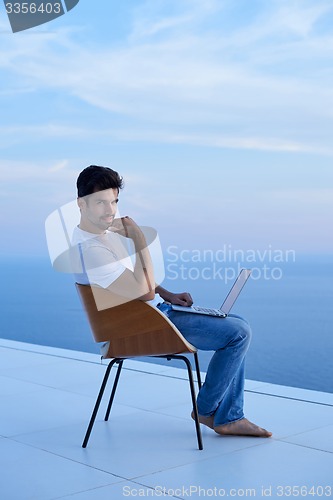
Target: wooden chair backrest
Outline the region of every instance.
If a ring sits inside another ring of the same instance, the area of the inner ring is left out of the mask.
[[[196,352],[196,348],[188,342],[166,316],[146,302],[138,300],[133,300],[124,303],[106,289],[93,286],[76,284],[77,290],[88,318],[93,335],[96,342],[110,342],[109,350],[104,357],[109,358],[173,354],[191,352]],[[101,302],[110,306],[99,311],[96,306],[96,301],[100,306]],[[112,303],[119,304],[112,307]]]

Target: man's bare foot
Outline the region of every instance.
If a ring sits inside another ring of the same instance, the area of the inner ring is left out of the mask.
[[[226,424],[213,427],[215,432],[221,435],[236,435],[243,436],[266,437],[271,437],[272,433],[260,427],[249,421],[245,418],[228,424]]]
[[[199,415],[199,422],[209,427],[209,428],[214,429],[214,416],[203,416]],[[191,416],[194,421],[194,413],[192,410]]]

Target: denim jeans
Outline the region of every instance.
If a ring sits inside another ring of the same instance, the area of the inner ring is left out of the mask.
[[[244,359],[250,343],[251,335],[251,330],[247,321],[239,316],[231,314],[225,318],[175,311],[174,312],[169,304],[164,303],[157,306],[174,324],[190,343],[200,350],[215,351],[209,364],[204,384],[200,390],[197,399],[198,411],[201,416],[214,416],[214,426],[225,424],[244,418],[243,407],[244,381],[245,377],[244,370]]]

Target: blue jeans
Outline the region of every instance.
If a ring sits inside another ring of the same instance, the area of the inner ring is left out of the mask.
[[[245,377],[244,370],[244,359],[250,343],[251,335],[251,330],[247,321],[239,316],[231,314],[225,318],[175,311],[174,312],[169,304],[164,303],[157,306],[174,324],[188,341],[198,349],[215,351],[209,364],[204,384],[200,390],[197,399],[198,411],[201,416],[214,416],[214,426],[225,424],[244,418],[243,407],[244,381]]]

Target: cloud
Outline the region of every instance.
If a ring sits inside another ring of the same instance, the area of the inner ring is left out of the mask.
[[[285,204],[291,204],[298,207],[302,205],[306,205],[307,207],[311,207],[310,210],[313,211],[314,207],[318,208],[319,207],[328,206],[333,208],[333,189],[324,187],[322,188],[294,189],[290,189],[278,190],[271,191],[266,195],[274,202],[280,201]]]
[[[273,152],[306,153],[333,156],[333,146],[304,142],[300,142],[268,136],[241,136],[233,135],[227,132],[221,133],[203,131],[202,133],[189,133],[173,131],[166,127],[160,130],[144,127],[139,130],[133,125],[129,125],[125,128],[120,127],[99,129],[86,127],[80,127],[51,123],[33,126],[0,127],[0,148],[7,149],[8,145],[22,142],[22,137],[31,144],[34,140],[38,142],[44,139],[60,139],[80,142],[85,139],[90,141],[101,139],[109,143],[126,143],[130,142],[178,145],[184,144],[189,145],[221,149],[269,151]],[[61,169],[68,165],[68,160],[56,164],[53,170]]]
[[[64,169],[64,167],[68,164],[68,160],[59,160],[55,162],[49,161],[46,163],[25,161],[3,160],[0,159],[0,169],[2,181],[15,180],[20,180],[24,181],[29,179],[34,183],[36,179],[43,180],[51,180],[54,178],[53,173],[58,172],[56,177],[60,176],[59,171]],[[69,172],[63,172],[63,175],[67,175]]]
[[[0,65],[6,72],[7,77],[14,74],[23,87],[62,93],[79,99],[83,105],[95,108],[116,121],[120,116],[129,122],[123,127],[100,129],[97,122],[90,137],[101,135],[136,140],[141,134],[136,132],[140,128],[144,140],[270,151],[332,153],[331,139],[327,131],[331,129],[332,111],[328,104],[333,98],[333,75],[327,71],[327,60],[323,56],[333,44],[333,36],[316,32],[316,25],[325,14],[332,13],[332,7],[326,2],[272,1],[267,7],[262,6],[248,23],[234,23],[233,29],[226,29],[231,2],[205,2],[180,0],[169,4],[166,12],[165,1],[145,2],[133,10],[133,23],[128,37],[115,44],[104,43],[99,46],[77,37],[78,30],[61,29],[56,33],[46,33],[32,36],[7,39],[0,60]],[[51,136],[61,135],[67,126],[69,136],[87,136],[84,128],[76,125],[48,123],[42,134]],[[224,29],[216,29],[216,19],[220,19]],[[38,128],[31,127],[29,132],[34,133]],[[7,133],[14,134],[13,130],[7,129]]]
[[[11,160],[4,160],[0,159],[0,164],[1,180],[11,204],[11,210],[12,214],[22,211],[22,206],[27,206],[27,198],[29,201],[29,208],[36,207],[56,206],[64,203],[76,197],[75,182],[81,167],[76,167],[74,160],[70,169],[68,167],[69,163],[67,159],[43,162],[38,162]],[[2,206],[2,216],[6,218],[3,205],[0,200],[0,206]]]
[[[158,36],[168,36],[171,32],[188,30],[192,30],[195,25],[203,22],[203,20],[221,10],[224,2],[216,0],[171,0],[167,3],[160,0],[155,1],[147,0],[133,9],[133,20],[132,27],[129,39],[132,43],[137,42],[141,43],[143,40]]]
[[[110,132],[110,137],[120,140],[127,141],[154,142],[169,144],[183,144],[228,149],[239,149],[263,151],[298,153],[309,153],[322,154],[331,156],[333,153],[333,147],[322,147],[300,142],[292,141],[288,141],[288,139],[280,139],[272,137],[238,136],[234,136],[227,133],[223,134],[205,132],[198,134],[173,133],[167,130],[163,131],[145,130],[140,131],[127,129],[122,131],[120,130]]]
[[[62,160],[56,163],[56,164],[49,168],[49,172],[57,172],[61,170],[62,170],[68,166],[69,162],[68,160]]]
[[[291,1],[285,0],[284,1],[276,3],[277,7],[277,12],[275,12],[272,21],[276,27],[300,37],[307,37],[312,33],[317,23],[323,16],[332,11],[332,6],[330,2],[314,2],[307,0],[295,0]]]
[[[323,1],[319,1],[315,3],[311,0],[272,0],[264,6],[266,7],[257,10],[257,14],[251,23],[247,24],[241,29],[237,29],[230,36],[229,40],[231,45],[236,46],[242,46],[248,48],[255,44],[260,49],[259,43],[265,41],[269,43],[262,48],[268,52],[273,44],[277,43],[277,39],[282,40],[295,42],[314,36],[318,36],[313,33],[318,22],[327,14],[332,13],[332,6],[330,2]],[[288,58],[288,53],[284,55]]]

